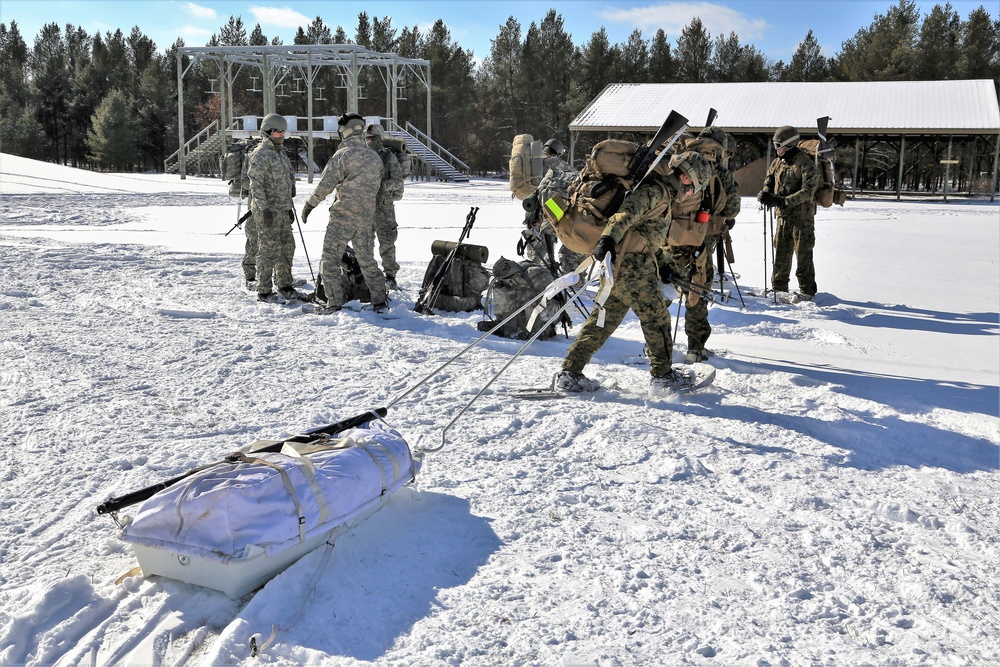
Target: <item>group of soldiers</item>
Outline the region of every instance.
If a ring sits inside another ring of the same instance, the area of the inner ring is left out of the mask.
[[[630,309],[636,313],[643,333],[651,376],[650,392],[654,395],[674,390],[694,380],[690,375],[678,373],[672,366],[671,317],[661,283],[683,285],[678,297],[686,300],[685,329],[688,344],[684,364],[700,363],[712,356],[705,344],[711,334],[707,298],[714,280],[713,258],[717,246],[732,227],[742,205],[737,184],[728,166],[728,136],[720,129],[708,126],[693,139],[682,141],[664,173],[652,172],[623,202],[619,210],[608,219],[594,252],[595,259],[602,262],[609,254],[614,268],[614,283],[602,311],[594,309],[569,348],[554,386],[563,391],[595,391],[600,384],[584,375],[584,368],[623,320]],[[778,222],[771,289],[787,293],[793,253],[797,256],[798,299],[810,299],[817,293],[811,252],[815,243],[813,194],[818,184],[818,171],[811,158],[796,147],[800,137],[794,127],[779,127],[772,140],[778,157],[771,162],[758,200],[765,209],[777,209]]]
[[[302,208],[301,221],[305,225],[310,213],[335,191],[323,245],[316,292],[304,294],[295,289],[291,269],[295,248],[293,228],[296,218],[293,200],[295,196],[295,179],[293,167],[283,148],[287,127],[285,117],[268,113],[261,125],[262,140],[249,155],[250,205],[252,215],[245,228],[247,240],[243,265],[248,289],[256,291],[261,302],[316,301],[318,314],[340,311],[346,300],[341,278],[341,262],[349,243],[352,247],[370,293],[373,311],[382,312],[388,308],[388,289],[397,289],[396,274],[399,269],[394,248],[398,233],[394,203],[403,196],[403,179],[400,162],[394,151],[383,144],[383,129],[379,123],[366,124],[363,116],[347,112],[338,119],[339,147],[325,166],[319,183]],[[376,236],[382,263],[381,270],[375,258]]]
[[[607,221],[592,255],[601,263],[610,255],[615,280],[603,307],[593,310],[570,346],[554,385],[564,391],[594,391],[599,385],[582,371],[631,310],[636,313],[644,336],[653,394],[675,388],[687,380],[672,367],[671,317],[661,283],[685,285],[678,297],[685,300],[686,365],[705,361],[711,355],[705,344],[712,333],[708,318],[708,298],[714,278],[713,258],[718,243],[732,228],[741,205],[737,184],[728,166],[729,138],[722,130],[709,126],[693,138],[681,142],[664,169],[649,173]],[[251,220],[247,223],[246,253],[243,264],[248,288],[256,290],[259,301],[318,300],[317,313],[341,311],[346,299],[341,279],[341,259],[350,243],[371,295],[372,309],[380,313],[388,308],[388,289],[396,289],[395,243],[398,232],[393,203],[402,197],[403,181],[398,157],[384,145],[382,127],[352,112],[338,118],[340,145],[326,165],[318,185],[302,207],[301,220],[305,225],[311,212],[334,191],[315,293],[304,295],[294,288],[292,275],[295,180],[293,168],[282,147],[287,128],[284,116],[268,114],[261,125],[262,140],[249,156]],[[778,210],[772,289],[787,292],[793,252],[797,257],[798,296],[807,300],[817,293],[811,252],[815,242],[813,194],[818,184],[818,172],[810,157],[797,148],[798,132],[789,125],[778,129],[772,139],[777,156],[770,165],[758,199],[764,208]],[[544,166],[564,187],[576,174],[561,157],[565,148],[554,138],[543,146]],[[570,272],[584,257],[561,248],[560,267]],[[377,235],[382,263],[380,270],[373,251]],[[554,234],[539,218],[539,235]]]

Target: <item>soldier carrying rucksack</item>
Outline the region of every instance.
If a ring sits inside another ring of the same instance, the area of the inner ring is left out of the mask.
[[[772,160],[757,200],[767,209],[777,209],[778,222],[774,240],[774,263],[771,279],[772,289],[776,292],[788,292],[793,253],[797,264],[796,273],[799,289],[797,299],[811,300],[817,292],[813,254],[815,242],[815,221],[816,205],[814,197],[820,181],[820,174],[813,157],[797,146],[800,139],[798,131],[793,126],[781,126],[774,132],[773,143],[777,157]]]

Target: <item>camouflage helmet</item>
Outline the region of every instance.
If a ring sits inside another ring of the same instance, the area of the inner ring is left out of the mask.
[[[355,112],[349,112],[341,115],[338,119],[338,133],[341,139],[345,139],[359,132],[363,132],[365,127],[364,118]]]
[[[565,149],[561,141],[556,138],[551,138],[544,144],[544,148],[547,149],[550,154],[558,157],[564,153]]]
[[[783,126],[778,128],[775,132],[772,140],[774,144],[775,148],[788,147],[799,141],[800,136],[796,128],[789,126]]]
[[[713,140],[721,146],[724,151],[728,151],[728,143],[727,134],[722,130],[716,127],[705,127],[698,135],[699,138],[705,138]]]
[[[261,127],[261,132],[268,137],[273,130],[277,130],[283,132],[287,132],[287,121],[284,116],[274,113],[266,115],[263,119]]]
[[[712,172],[711,167],[708,162],[699,152],[693,151],[687,151],[674,155],[670,158],[669,165],[672,170],[677,171],[689,177],[692,183],[695,192],[700,191],[706,188],[712,176]]]
[[[383,129],[380,123],[369,123],[365,128],[365,132],[366,138],[376,138],[380,140],[383,138]]]

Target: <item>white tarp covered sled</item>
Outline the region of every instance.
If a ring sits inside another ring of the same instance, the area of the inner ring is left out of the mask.
[[[397,489],[415,478],[418,466],[401,434],[379,420],[338,433],[336,439],[321,437],[305,442],[285,442],[279,451],[255,452],[253,446],[174,484],[148,498],[121,531],[120,538],[132,545],[144,575],[157,574],[219,590],[234,598],[241,597],[313,549],[325,543],[379,509]]]

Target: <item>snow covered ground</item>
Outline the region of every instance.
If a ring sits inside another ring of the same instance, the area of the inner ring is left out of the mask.
[[[631,316],[588,367],[588,374],[621,385],[592,397],[527,402],[504,395],[506,389],[547,384],[566,351],[565,336],[534,344],[446,433],[443,450],[427,455],[418,482],[340,540],[300,619],[258,658],[250,658],[249,638],[291,621],[320,561],[315,551],[243,600],[158,577],[122,576],[137,564],[110,519],[94,513],[100,501],[173,477],[255,440],[294,433],[387,404],[477,337],[477,313],[420,317],[410,310],[434,239],[456,240],[470,206],[481,206],[470,241],[491,247],[491,260],[513,256],[522,215],[503,182],[409,184],[399,209],[403,294],[390,321],[362,311],[320,316],[256,302],[241,285],[241,232],[223,236],[237,217],[222,181],[154,175],[103,175],[2,155],[0,167],[0,665],[124,665],[245,664],[403,665],[990,665],[1000,661],[1000,205],[986,201],[906,202],[861,200],[818,212],[816,262],[821,293],[814,304],[779,305],[746,296],[746,308],[712,308],[717,382],[703,394],[649,401],[639,325]],[[517,341],[488,340],[394,406],[387,418],[416,448],[440,445],[443,428],[518,348]],[[763,216],[748,198],[734,231],[742,287],[763,285]],[[325,223],[316,214],[303,232],[315,268]],[[302,249],[296,255],[296,276],[310,278]],[[299,182],[299,207],[314,186]]]

